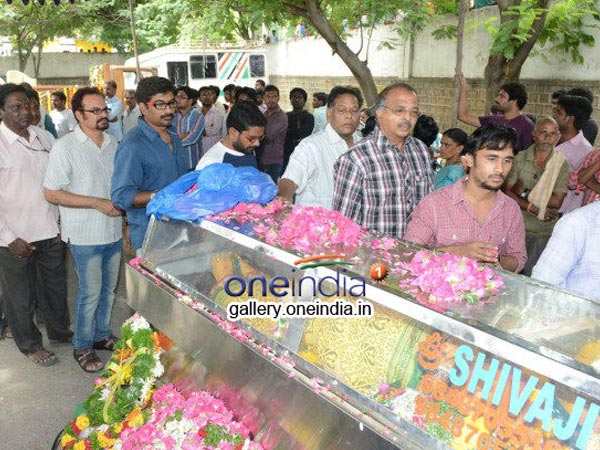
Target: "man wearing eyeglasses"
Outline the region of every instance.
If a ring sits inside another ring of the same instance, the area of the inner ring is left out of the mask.
[[[30,107],[24,87],[9,83],[0,87],[0,190],[0,289],[3,294],[5,313],[17,347],[34,363],[41,366],[48,366],[57,363],[57,356],[43,347],[41,333],[33,321],[35,308],[43,316],[48,337],[51,341],[68,342],[73,334],[69,330],[69,315],[67,303],[65,257],[65,244],[59,239],[58,208],[45,200],[43,183],[48,163],[50,144],[41,128],[29,125]]]
[[[278,184],[279,188],[279,195],[284,199],[291,202],[295,199],[295,203],[305,206],[319,206],[331,209],[334,187],[334,165],[338,157],[345,153],[360,140],[356,132],[360,119],[360,111],[363,101],[359,90],[355,88],[342,86],[335,86],[329,94],[326,113],[328,122],[324,130],[316,134],[311,135],[302,140],[291,155],[289,163]]]
[[[130,228],[131,246],[136,250],[141,248],[149,220],[146,214],[146,206],[154,194],[187,172],[187,162],[180,138],[171,126],[177,109],[177,102],[174,95],[174,86],[168,79],[154,76],[140,80],[135,95],[142,115],[137,126],[128,133],[118,147],[115,159],[112,181],[111,199],[115,206],[126,211]]]
[[[553,118],[545,117],[537,121],[533,133],[534,145],[516,156],[504,187],[506,194],[517,202],[521,210],[526,232],[526,244],[528,259],[522,273],[529,276],[548,242],[559,216],[559,211],[567,192],[569,165],[564,155],[554,150],[560,136],[559,126]]]
[[[334,182],[333,209],[338,210],[349,218],[373,231],[398,238],[402,238],[413,210],[422,198],[433,190],[434,175],[431,166],[428,149],[422,142],[412,136],[413,129],[420,114],[415,90],[406,83],[395,83],[385,88],[378,96],[374,107],[378,125],[368,137],[361,141],[338,159],[334,167]]]
[[[196,170],[200,170],[209,165],[215,163],[227,163],[231,164],[235,167],[251,166],[257,168],[257,162],[254,151],[259,145],[265,134],[266,119],[254,102],[244,101],[238,101],[231,108],[227,116],[226,127],[227,125],[227,134],[222,140],[211,147],[198,163]]]
[[[94,350],[114,350],[115,339],[110,328],[110,319],[119,270],[121,251],[122,226],[121,211],[114,206],[110,199],[110,187],[117,144],[116,138],[108,133],[109,123],[109,109],[101,92],[96,87],[84,87],[75,92],[71,100],[71,106],[78,124],[74,131],[59,139],[53,146],[44,183],[46,200],[59,206],[61,221],[61,239],[69,244],[78,281],[78,289],[76,301],[75,332],[73,340],[74,357],[85,372],[98,372],[104,365]]]

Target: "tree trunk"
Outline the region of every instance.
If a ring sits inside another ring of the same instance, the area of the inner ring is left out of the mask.
[[[304,8],[293,8],[295,12],[303,17],[312,25],[328,44],[332,49],[342,60],[353,74],[361,89],[368,105],[373,105],[377,96],[377,91],[373,76],[366,62],[361,60],[356,53],[351,50],[334,29],[315,0],[305,0]]]
[[[503,54],[490,55],[484,71],[484,80],[486,89],[485,102],[485,114],[488,114],[493,103],[494,99],[502,85],[509,82],[518,82],[520,77],[522,67],[538,39],[544,26],[547,15],[547,8],[550,0],[538,0],[538,8],[543,9],[543,13],[534,20],[532,27],[532,31],[529,38],[516,47],[513,58],[509,61]],[[514,17],[505,13],[509,7],[517,4],[520,0],[504,0],[497,1],[499,9],[501,24],[513,19]]]

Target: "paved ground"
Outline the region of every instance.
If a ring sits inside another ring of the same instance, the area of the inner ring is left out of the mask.
[[[68,345],[53,345],[49,344],[42,329],[45,338],[44,345],[56,353],[60,360],[58,364],[47,368],[37,367],[19,352],[12,339],[0,340],[0,450],[50,450],[56,435],[65,424],[71,420],[76,406],[88,396],[93,387],[93,381],[96,375],[83,372],[72,356],[72,347]],[[115,334],[119,335],[121,323],[133,313],[125,302],[125,282],[122,270],[112,317],[112,327]],[[68,282],[70,311],[73,318],[76,289],[76,278],[69,260]],[[109,352],[103,351],[98,353],[102,360],[106,361],[110,356]]]

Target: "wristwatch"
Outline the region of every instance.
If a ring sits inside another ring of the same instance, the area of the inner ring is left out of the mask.
[[[520,198],[523,199],[527,199],[528,195],[530,191],[527,189],[525,190],[523,190],[519,195]]]

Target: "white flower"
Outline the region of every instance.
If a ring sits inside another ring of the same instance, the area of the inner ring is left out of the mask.
[[[100,397],[100,398],[102,401],[106,401],[111,391],[112,390],[108,387],[104,387],[101,392]]]
[[[133,333],[143,329],[147,329],[150,328],[150,325],[145,318],[136,314],[130,318],[130,320],[129,324]]]
[[[146,378],[142,380],[142,386],[140,392],[140,396],[136,403],[140,406],[143,405],[148,394],[153,385],[153,379],[149,378]]]
[[[152,375],[157,378],[159,378],[164,372],[164,368],[161,362],[160,363],[160,358],[158,354],[154,354],[155,361],[155,365],[153,369],[152,370]]]

